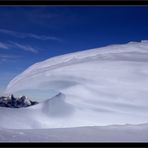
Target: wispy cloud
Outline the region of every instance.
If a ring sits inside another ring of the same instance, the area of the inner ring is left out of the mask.
[[[9,35],[19,38],[31,38],[41,40],[53,40],[60,41],[62,40],[56,37],[43,35],[39,35],[31,33],[26,33],[18,32],[10,30],[4,29],[0,29],[0,33],[8,34]]]
[[[0,58],[3,58],[14,59],[22,56],[8,54],[0,54]]]
[[[3,62],[11,61],[15,61],[17,59],[23,57],[18,55],[14,55],[7,53],[9,54],[0,54],[0,63]]]
[[[4,49],[8,51],[7,52],[11,50],[11,52],[13,48],[17,49],[18,50],[22,50],[28,52],[34,53],[35,54],[39,52],[39,50],[29,45],[17,43],[18,42],[8,41],[10,42],[5,43],[7,42],[0,42],[0,49]],[[3,56],[5,55],[1,55],[1,57]]]
[[[30,52],[35,53],[35,54],[38,53],[38,50],[34,48],[29,45],[25,45],[15,42],[10,41],[11,46],[10,44],[10,46],[17,47],[19,49]]]
[[[9,45],[5,43],[0,42],[0,50],[1,48],[4,49],[9,49]]]

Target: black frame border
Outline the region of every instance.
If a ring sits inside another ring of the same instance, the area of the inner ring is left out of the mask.
[[[128,6],[126,5],[141,6],[148,6],[148,0],[0,0],[0,6],[4,6],[23,5],[55,5],[59,6],[72,5],[72,6],[79,5],[84,6],[88,5],[88,6],[92,5],[94,6],[99,5],[103,5],[116,6],[121,5]],[[14,147],[21,147],[25,148],[38,147],[51,147],[51,148],[55,147],[59,148],[62,147],[66,147],[70,148],[71,147],[76,148],[83,147],[87,148],[96,147],[100,147],[100,148],[104,147],[108,148],[112,147],[117,148],[126,148],[133,147],[135,148],[148,147],[148,142],[134,142],[136,143],[130,142],[107,142],[88,142],[90,143],[84,142],[67,142],[69,143],[63,142],[55,142],[57,143],[52,142],[46,143],[48,142],[42,142],[44,143],[38,142],[0,142],[0,147],[9,147],[7,148]]]

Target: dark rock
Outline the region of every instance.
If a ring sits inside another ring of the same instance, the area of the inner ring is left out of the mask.
[[[17,107],[17,98],[15,98],[12,94],[11,97],[11,104],[13,107]]]
[[[31,105],[39,104],[37,103],[39,102],[31,101],[30,99]]]
[[[0,97],[0,107],[4,107],[17,108],[26,107],[31,106],[39,103],[34,101],[29,100],[26,96],[23,96],[19,98],[14,97],[13,94],[7,97],[4,96]]]
[[[30,100],[25,96],[22,96],[20,99],[24,107],[25,106],[30,106],[31,104]]]

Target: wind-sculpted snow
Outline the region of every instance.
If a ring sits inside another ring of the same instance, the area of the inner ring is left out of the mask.
[[[11,81],[6,89],[6,93],[22,93],[31,90],[34,92],[34,99],[43,92],[47,92],[40,99],[41,103],[37,105],[30,107],[27,109],[12,110],[4,109],[0,109],[2,115],[0,125],[0,127],[11,128],[59,128],[68,127],[91,126],[101,126],[115,124],[140,124],[148,122],[148,41],[144,41],[140,42],[131,42],[127,44],[119,45],[115,45],[73,53],[57,56],[35,64],[30,67]],[[58,96],[50,97],[57,94],[60,93]],[[47,98],[52,98],[47,101],[45,99]],[[11,116],[11,118],[7,117]]]
[[[73,111],[73,107],[69,104],[64,101],[65,98],[63,94],[60,93],[51,99],[45,100],[44,102],[40,102],[40,104],[36,104],[36,105],[25,108],[8,108],[0,107],[1,119],[0,126],[1,128],[16,129],[30,129],[46,128],[52,126],[54,127],[56,125],[57,127],[58,123],[55,121],[51,119],[59,119],[62,123],[64,121],[66,117],[70,116]],[[68,124],[63,124],[63,126],[67,125]]]

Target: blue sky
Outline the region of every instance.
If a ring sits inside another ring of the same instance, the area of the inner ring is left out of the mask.
[[[2,92],[10,80],[15,76],[26,69],[29,66],[36,62],[38,62],[54,56],[72,52],[94,48],[103,46],[111,44],[115,44],[126,43],[130,41],[135,41],[148,40],[148,6],[0,6],[0,93]]]

